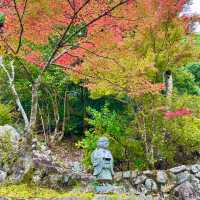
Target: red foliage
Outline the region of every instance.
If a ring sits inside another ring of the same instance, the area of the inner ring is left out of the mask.
[[[176,117],[188,115],[191,115],[192,113],[192,111],[186,108],[180,108],[182,109],[178,109],[175,111],[168,111],[164,113],[164,116],[168,119],[172,119]]]
[[[43,68],[45,64],[41,56],[41,53],[38,51],[34,51],[30,52],[27,56],[26,54],[26,57],[25,57],[27,61],[33,64],[37,65],[42,68]]]
[[[98,47],[101,42],[101,37],[99,40],[99,32],[112,33],[112,37],[110,37],[111,42],[120,43],[123,41],[123,37],[127,30],[135,30],[135,28],[144,30],[149,27],[153,28],[161,23],[165,20],[175,16],[182,8],[186,0],[139,0],[136,4],[134,0],[130,0],[124,5],[93,23],[88,28],[87,38],[79,40],[80,45],[90,50],[98,51]],[[43,44],[47,42],[49,35],[57,33],[58,31],[57,27],[66,27],[70,22],[74,12],[72,8],[73,6],[76,11],[84,4],[85,0],[73,0],[71,6],[68,1],[52,0],[36,0],[38,1],[33,1],[27,6],[27,10],[23,21],[24,27],[23,38],[37,44]],[[19,39],[20,27],[19,21],[17,17],[15,8],[12,0],[3,0],[4,2],[0,7],[0,11],[6,14],[6,21],[4,29],[4,36],[9,43],[9,44],[14,50],[17,46],[18,40]],[[110,1],[106,0],[93,0],[75,17],[74,24],[82,22],[88,23],[88,22],[105,12],[111,7],[119,1],[117,0]],[[57,60],[57,64],[65,66],[71,63],[78,57],[84,57],[85,50],[78,48],[76,49],[68,50],[68,54],[64,54]],[[22,55],[29,61],[35,64],[38,63],[38,57],[32,55],[25,55],[22,51]],[[22,16],[25,0],[19,0],[17,3],[17,9]],[[86,43],[91,45],[87,48]],[[63,34],[61,30],[59,34]]]

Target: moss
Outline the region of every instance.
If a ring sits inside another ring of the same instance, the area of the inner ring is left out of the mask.
[[[26,184],[30,184],[31,183],[34,172],[34,169],[32,168],[26,173],[28,174],[25,174],[21,182],[25,184],[28,183]]]
[[[25,184],[11,185],[1,185],[0,190],[0,196],[2,196],[17,199],[26,198],[24,199],[39,198],[54,198],[73,197],[79,197],[82,199],[86,199],[91,200],[96,195],[92,193],[73,193],[61,191],[59,191],[47,188],[35,186],[36,185],[30,185],[23,183]],[[111,194],[107,196],[111,197],[108,199],[125,199],[128,197],[125,195]]]
[[[11,198],[33,198],[59,198],[73,196],[81,197],[85,199],[91,199],[94,195],[95,194],[89,193],[76,194],[70,193],[66,193],[62,191],[59,191],[47,188],[40,187],[32,185],[31,186],[25,183],[21,184],[15,185],[2,185],[0,188],[0,196],[5,196]]]

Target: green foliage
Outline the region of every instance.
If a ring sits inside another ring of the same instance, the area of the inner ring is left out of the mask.
[[[12,110],[10,105],[0,104],[0,125],[3,125],[12,123],[12,115],[11,110]]]
[[[11,166],[16,160],[18,156],[17,157],[17,152],[15,147],[13,145],[11,141],[11,137],[9,132],[8,131],[5,135],[0,137],[0,155],[1,159],[0,163],[1,167],[6,166]]]
[[[4,13],[0,13],[0,24],[4,24],[5,20],[5,14]]]
[[[174,85],[177,89],[180,94],[187,94],[196,95],[200,95],[200,89],[197,83],[194,75],[189,70],[180,68],[181,69],[177,69],[174,74]]]
[[[88,111],[91,116],[88,120],[88,124],[92,127],[86,132],[85,137],[82,141],[78,143],[78,146],[83,148],[85,153],[85,157],[84,162],[88,168],[90,165],[90,158],[91,152],[95,149],[97,138],[103,135],[106,136],[110,139],[110,148],[114,156],[116,165],[120,168],[122,167],[124,168],[137,167],[141,168],[143,163],[142,159],[144,158],[144,153],[141,147],[141,142],[137,140],[132,137],[132,130],[129,124],[131,119],[121,113],[118,113],[115,111],[110,110],[109,106],[106,105],[99,111],[88,107]]]
[[[195,82],[199,85],[200,85],[200,63],[192,63],[194,64],[189,64],[184,67],[184,69],[188,71],[193,74],[195,78]]]
[[[160,162],[161,159],[166,165],[162,167],[169,167],[175,165],[175,163],[179,162],[183,163],[192,162],[194,152],[200,152],[200,111],[200,97],[185,95],[184,96],[174,95],[172,99],[170,108],[165,97],[159,94],[155,95],[149,94],[137,98],[134,105],[134,112],[131,116],[132,111],[130,109],[118,111],[118,112],[110,108],[107,103],[100,111],[98,111],[89,107],[88,109],[89,117],[88,122],[90,126],[89,130],[85,134],[83,140],[78,143],[78,147],[84,148],[84,163],[89,169],[91,166],[90,157],[91,153],[96,147],[96,143],[98,138],[103,135],[108,137],[110,140],[110,148],[113,154],[115,162],[115,166],[121,169],[137,168],[141,169],[148,168],[154,168],[156,163]],[[192,111],[192,115],[178,116],[171,118],[165,117],[166,107],[168,111],[175,111],[182,108],[186,108]],[[182,159],[184,154],[186,159]]]
[[[91,155],[92,151],[94,151],[95,150],[98,138],[98,136],[92,131],[86,131],[85,133],[85,137],[80,141],[77,143],[77,147],[80,148],[82,148],[84,151],[84,155],[83,162],[85,166],[89,169],[91,168]]]
[[[196,96],[192,96],[186,95],[182,96],[174,95],[172,99],[171,105],[168,109],[168,111],[175,111],[182,108],[186,108],[192,111],[192,115],[180,116],[176,116],[172,118],[166,118],[163,112],[159,110],[166,109],[166,102],[165,98],[160,95],[155,96],[149,95],[143,97],[139,100],[140,104],[140,110],[141,111],[137,112],[135,120],[133,122],[134,131],[137,136],[142,142],[145,153],[147,163],[151,168],[157,162],[161,159],[165,161],[168,166],[171,166],[178,162],[191,162],[193,158],[193,153],[200,151],[199,144],[200,146],[200,129],[199,122],[200,118],[199,111],[200,107],[199,105],[200,97]],[[183,154],[186,157],[183,160]]]
[[[200,95],[200,87],[199,89],[200,83],[200,64],[198,63],[191,63],[193,64],[189,64],[175,70],[174,71],[174,85],[177,89],[180,94],[184,94],[195,95]]]

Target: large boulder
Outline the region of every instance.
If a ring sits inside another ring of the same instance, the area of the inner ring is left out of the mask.
[[[5,171],[1,170],[0,171],[0,183],[4,182],[7,176],[7,173]]]
[[[13,144],[17,144],[20,138],[20,135],[15,128],[9,125],[3,125],[5,126],[0,126],[0,138],[2,138],[8,136],[9,136],[11,141]]]

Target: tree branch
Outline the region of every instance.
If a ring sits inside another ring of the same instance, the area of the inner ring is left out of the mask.
[[[18,45],[16,50],[15,53],[16,54],[18,53],[21,47],[22,43],[22,39],[24,31],[23,20],[27,6],[28,0],[25,0],[25,2],[22,14],[20,17],[19,9],[18,11],[16,0],[13,0],[14,6],[19,22],[20,26],[20,30],[19,39]]]
[[[14,82],[15,72],[14,61],[11,61],[10,66],[11,64],[11,71],[12,69],[11,75],[9,72],[6,67],[3,63],[2,61],[2,57],[0,57],[1,61],[0,63],[2,64],[0,66],[6,74],[8,79],[8,81],[11,91],[12,92],[15,99],[17,105],[22,115],[25,125],[25,130],[28,127],[29,123],[29,121],[26,113],[22,105],[18,94],[15,87]]]

